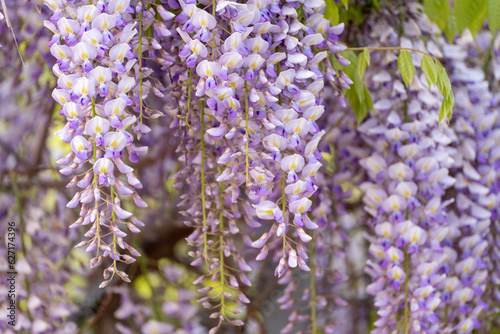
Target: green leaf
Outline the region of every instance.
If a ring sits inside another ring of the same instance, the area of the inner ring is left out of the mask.
[[[440,109],[439,118],[440,122],[445,116],[449,120],[451,116],[454,103],[454,97],[450,80],[444,68],[441,64],[437,64],[437,84],[443,97],[443,101]]]
[[[370,64],[370,53],[368,49],[368,48],[365,47],[363,50],[363,53],[367,61],[368,67]]]
[[[456,17],[454,12],[453,10],[449,12],[448,19],[446,24],[445,31],[444,29],[447,39],[451,42],[453,42],[458,32],[457,22],[456,21]]]
[[[492,34],[494,35],[496,31],[500,28],[500,0],[487,0],[487,18],[489,27]]]
[[[351,51],[347,51],[340,54],[352,63],[350,65],[346,66],[342,69],[345,73],[353,82],[350,90],[352,90],[356,93],[360,103],[364,104],[364,96],[365,96],[363,88],[364,88],[364,84],[357,70],[358,68],[358,58],[355,53]]]
[[[402,50],[398,58],[398,66],[405,84],[407,87],[412,83],[415,72],[415,68],[412,61],[412,57],[410,53],[406,50]]]
[[[373,99],[372,101],[371,95],[368,89],[365,84],[364,89],[364,94],[365,104],[368,109],[373,109]]]
[[[458,30],[460,34],[468,27],[473,35],[477,34],[483,23],[486,16],[486,0],[455,0],[455,13]]]
[[[428,16],[431,21],[435,22],[442,31],[446,29],[448,18],[450,12],[450,8],[448,0],[424,0],[424,13]]]
[[[447,117],[448,110],[448,106],[446,105],[447,101],[447,99],[443,99],[440,109],[439,114],[439,123],[445,116]]]
[[[363,101],[360,101],[357,94],[353,89],[347,90],[344,92],[349,100],[351,108],[352,108],[357,119],[358,125],[365,119],[368,114],[369,110],[373,108],[372,100],[368,90],[364,84],[363,89],[364,94]]]
[[[445,69],[444,68],[441,64],[437,64],[437,84],[439,88],[442,95],[446,96],[452,93],[452,88],[451,83]]]
[[[449,101],[450,109],[448,114],[448,118],[449,120],[452,114],[452,109],[454,105],[454,96],[453,91],[451,91],[448,97]]]
[[[484,8],[478,16],[472,21],[471,22],[469,26],[469,28],[474,38],[478,33],[479,31],[482,27],[485,21],[486,17],[486,7],[484,7]]]
[[[367,116],[370,109],[373,109],[373,103],[370,94],[358,72],[359,57],[352,51],[346,51],[339,53],[352,63],[341,68],[345,73],[354,82],[351,85],[349,90],[344,90],[345,94],[348,99],[357,119],[358,125]],[[363,51],[360,56],[365,54],[362,58],[366,59],[366,55]],[[336,57],[332,56],[333,60]]]
[[[449,95],[444,96],[440,110],[439,117],[439,121],[441,121],[445,116],[449,122],[450,119],[452,114],[452,110],[454,103],[454,97],[452,93],[448,94]]]
[[[426,78],[429,88],[431,88],[432,84],[436,84],[437,80],[437,76],[438,72],[436,63],[434,59],[427,55],[422,56],[421,64],[421,68]]]
[[[324,13],[324,18],[328,19],[330,22],[333,27],[339,23],[339,15],[338,8],[335,3],[331,0],[326,0],[326,9]]]
[[[346,10],[348,9],[348,1],[350,0],[341,0]]]
[[[362,79],[365,73],[367,66],[369,66],[370,62],[370,54],[367,48],[364,48],[363,52],[359,55],[358,59],[358,63],[357,70],[360,78]]]

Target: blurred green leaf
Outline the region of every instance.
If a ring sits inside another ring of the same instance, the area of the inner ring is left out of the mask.
[[[454,97],[450,80],[446,71],[441,64],[437,64],[437,84],[443,97],[443,101],[440,109],[439,118],[440,122],[445,116],[449,120],[452,115],[452,111],[454,103]]]
[[[450,42],[453,42],[458,32],[458,28],[457,26],[455,13],[452,9],[449,14],[446,26],[445,31],[444,30],[446,36]]]
[[[353,82],[350,89],[345,91],[346,96],[349,100],[351,106],[356,116],[358,123],[361,123],[368,114],[369,110],[373,108],[372,100],[370,94],[363,81],[358,71],[358,67],[359,59],[353,51],[340,52],[342,56],[349,60],[351,64],[342,68],[345,73]],[[364,52],[359,55],[366,60],[366,53],[363,57]]]
[[[446,71],[443,66],[439,64],[437,67],[437,83],[439,88],[442,95],[445,96],[451,93],[452,92],[452,88],[451,83],[447,74]]]
[[[331,0],[326,0],[326,9],[324,13],[324,17],[329,20],[332,26],[338,25],[339,21],[339,13],[338,8],[335,3]]]
[[[406,50],[402,50],[398,58],[398,66],[405,84],[407,87],[412,83],[415,72],[415,68],[412,61],[412,57],[410,53]]]
[[[475,36],[483,24],[486,16],[486,0],[455,0],[455,13],[458,31],[461,34],[468,27],[471,33]]]
[[[435,22],[442,31],[446,30],[448,22],[448,18],[450,13],[450,8],[448,0],[424,0],[424,13],[428,16],[431,21]]]
[[[487,0],[487,16],[488,24],[493,35],[500,27],[500,0]]]
[[[440,121],[445,117],[449,120],[451,117],[452,113],[452,109],[454,102],[454,98],[452,94],[447,94],[449,95],[444,96],[440,110],[439,117],[439,121]]]
[[[365,73],[367,66],[371,65],[370,64],[370,54],[367,48],[364,48],[363,52],[359,55],[358,59],[358,63],[357,70],[360,77],[362,79]]]

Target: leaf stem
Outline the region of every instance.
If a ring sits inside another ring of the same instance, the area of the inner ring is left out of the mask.
[[[140,108],[139,123],[142,127],[143,107],[143,102],[142,98],[143,92],[143,74],[141,68],[142,70],[143,50],[143,45],[142,40],[143,36],[142,19],[143,14],[142,10],[141,10],[138,15],[139,35],[138,58],[139,70],[139,100]]]
[[[404,250],[404,265],[403,263],[405,275],[404,288],[405,292],[404,301],[404,319],[403,326],[404,330],[403,332],[404,334],[408,334],[409,332],[408,321],[409,323],[409,306],[408,299],[409,295],[408,288],[408,283],[410,274],[409,261],[408,246],[407,244]],[[408,220],[409,218],[409,208],[407,208],[406,211],[405,215],[405,219]],[[407,108],[406,103],[405,104],[405,108]]]
[[[409,332],[408,321],[409,323],[409,314],[408,291],[409,269],[409,261],[408,246],[406,246],[404,253],[404,267],[405,277],[404,288],[405,292],[404,311],[403,333],[408,334]]]
[[[317,314],[316,295],[315,274],[316,266],[314,258],[315,256],[315,250],[314,229],[312,232],[312,238],[310,246],[310,255],[311,253],[310,260],[311,268],[310,273],[311,301],[311,314],[312,330],[312,334],[317,334]]]
[[[95,234],[97,238],[97,252],[96,257],[99,256],[100,242],[101,244],[100,233],[100,215],[98,209],[98,202],[96,198],[95,203],[95,208],[97,212],[96,215],[96,234]],[[94,137],[93,148],[93,162],[95,165],[97,158],[97,146]],[[93,119],[96,115],[95,99],[96,98],[92,97],[92,117]],[[96,173],[94,171],[94,189],[98,189],[98,177]]]
[[[188,90],[187,95],[188,95],[187,106],[187,112],[185,118],[185,123],[187,127],[189,120],[190,107],[191,101],[192,86],[193,70],[191,67],[189,70]]]
[[[201,187],[202,209],[203,224],[204,242],[204,255],[206,260],[208,259],[207,229],[206,211],[205,196],[205,172],[204,168],[205,162],[204,152],[205,148],[204,135],[204,118],[205,114],[204,109],[204,98],[201,101],[201,126],[200,130],[201,134]]]
[[[223,206],[224,204],[223,199],[223,195],[224,187],[223,182],[219,182],[219,201],[220,205],[219,220],[219,245],[220,250],[219,252],[220,260],[220,264],[221,298],[221,315],[225,317],[225,294],[224,296],[225,288],[224,263],[223,235],[224,231],[223,216]]]
[[[245,169],[246,181],[247,185],[249,182],[249,143],[250,139],[249,134],[249,117],[248,113],[249,109],[248,96],[248,86],[246,80],[245,82],[245,135],[247,140],[246,140],[245,161]]]
[[[282,169],[282,213],[285,225],[285,230],[286,228],[288,214],[286,214],[286,195],[285,190],[286,184],[285,177],[285,173]],[[286,255],[286,229],[283,235],[283,257],[287,256]],[[282,160],[284,157],[284,152],[282,152]]]
[[[113,232],[113,249],[115,252],[116,254],[117,250],[117,239],[115,234]],[[110,187],[111,199],[112,206],[114,203],[114,187],[112,184]],[[112,212],[112,222],[115,223],[116,221],[116,217],[114,209]],[[113,260],[113,266],[115,270],[115,272],[118,271],[117,265],[117,261],[115,260]]]

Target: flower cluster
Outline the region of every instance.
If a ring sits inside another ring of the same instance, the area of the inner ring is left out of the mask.
[[[123,239],[128,235],[122,228],[126,227],[131,233],[137,233],[144,224],[130,212],[122,208],[120,196],[130,196],[138,207],[147,207],[137,192],[142,186],[131,167],[124,161],[126,151],[129,162],[136,163],[147,151],[147,147],[139,147],[134,144],[134,135],[126,129],[131,128],[138,137],[150,129],[142,123],[143,116],[143,100],[151,86],[142,76],[150,71],[142,65],[142,44],[150,44],[141,31],[151,25],[152,14],[144,15],[140,2],[134,9],[128,1],[122,0],[105,2],[99,1],[96,5],[79,2],[67,3],[55,0],[47,0],[47,4],[54,13],[45,24],[54,34],[49,44],[51,53],[57,60],[53,69],[58,85],[51,95],[61,105],[60,114],[66,117],[67,124],[55,134],[63,141],[70,144],[72,151],[58,161],[64,168],[59,171],[64,175],[70,175],[90,163],[91,167],[74,177],[67,186],[81,188],[67,206],[73,208],[81,204],[80,217],[70,228],[76,228],[82,225],[91,225],[85,236],[90,239],[77,245],[97,254],[90,261],[91,267],[98,267],[106,256],[114,261],[104,272],[105,281],[102,286],[107,285],[115,274],[128,281],[126,273],[117,269],[117,261],[131,264],[139,253]],[[132,256],[120,253],[118,247],[129,252]]]
[[[498,131],[498,116],[494,113],[498,103],[490,91],[488,83],[484,79],[484,73],[480,67],[467,65],[464,61],[474,46],[471,34],[466,34],[454,45],[446,45],[444,49],[445,60],[450,61],[451,77],[459,99],[452,124],[456,134],[452,155],[455,161],[452,169],[456,175],[455,194],[456,201],[449,218],[450,229],[447,240],[448,263],[444,269],[449,276],[443,283],[442,301],[447,304],[449,329],[454,329],[459,333],[469,333],[481,327],[481,322],[491,311],[488,304],[496,303],[496,297],[487,296],[487,289],[496,290],[494,277],[499,274],[494,270],[491,262],[496,252],[492,249],[494,244],[493,223],[497,217],[498,189],[498,178],[496,170],[496,156],[494,147]]]
[[[344,25],[333,26],[322,16],[326,3],[290,2],[253,1],[245,4],[214,2],[205,9],[198,8],[194,3],[181,4],[182,12],[174,20],[181,25],[175,30],[182,40],[178,56],[185,62],[184,72],[179,74],[186,86],[182,113],[179,118],[184,124],[181,160],[186,163],[187,169],[178,175],[186,174],[198,197],[186,196],[184,215],[193,217],[190,223],[196,230],[187,240],[196,248],[194,265],[208,261],[213,280],[219,280],[222,291],[217,297],[221,299],[222,310],[212,316],[224,318],[224,299],[238,294],[240,307],[247,298],[237,289],[239,284],[231,279],[231,269],[226,267],[224,258],[230,256],[243,272],[250,269],[234,248],[231,236],[244,227],[237,227],[234,220],[244,215],[252,229],[262,225],[254,218],[275,221],[260,238],[251,244],[261,250],[256,260],[265,260],[269,252],[277,256],[276,276],[282,277],[287,267],[308,269],[305,243],[311,240],[305,229],[314,229],[318,226],[308,216],[312,203],[309,198],[316,190],[314,175],[321,166],[317,145],[323,134],[316,122],[325,111],[321,103],[322,90],[326,81],[335,84],[349,80],[341,73],[337,81],[326,53],[343,49],[337,42]],[[209,254],[223,250],[225,256],[214,257]],[[241,185],[245,188],[246,200],[241,199]],[[246,276],[240,273],[239,279],[245,284]],[[239,213],[238,204],[244,207],[244,213]],[[330,70],[324,73],[319,69],[323,66]],[[224,217],[228,217],[228,228],[224,224]],[[229,282],[224,276],[229,274]]]
[[[359,128],[365,140],[372,148],[372,154],[360,162],[367,173],[369,182],[363,183],[365,210],[372,218],[373,234],[368,237],[371,243],[369,250],[370,256],[366,270],[374,279],[366,290],[373,295],[378,316],[373,333],[386,333],[402,327],[409,333],[436,333],[441,329],[437,311],[441,304],[440,284],[446,277],[447,271],[441,270],[449,261],[449,255],[444,247],[449,231],[446,207],[452,200],[447,200],[446,191],[455,184],[455,179],[448,174],[453,160],[446,148],[451,144],[453,132],[443,123],[438,123],[439,100],[436,93],[428,86],[423,76],[416,76],[408,88],[399,80],[391,64],[395,62],[396,58],[376,55],[377,63],[386,66],[380,69],[366,71],[370,81],[370,89],[377,92],[374,102],[375,115],[367,119]],[[411,19],[404,24],[406,38],[399,38],[394,31],[387,33],[381,28],[385,23],[381,20],[374,26],[371,36],[378,45],[394,44],[425,51],[439,57],[439,53],[416,37],[422,34],[432,34],[433,27],[421,17],[418,25]],[[420,66],[419,57],[414,55],[415,65]],[[398,318],[398,312],[403,312],[403,317]]]

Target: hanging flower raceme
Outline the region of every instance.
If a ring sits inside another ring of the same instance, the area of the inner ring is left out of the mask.
[[[307,28],[296,20],[296,10],[292,4],[284,4],[277,15],[270,15],[253,30],[255,37],[251,35],[245,41],[246,52],[235,47],[240,35],[231,36],[226,41],[227,47],[239,52],[244,57],[245,77],[245,92],[248,97],[248,114],[245,118],[245,128],[249,142],[245,147],[245,158],[246,185],[258,218],[274,221],[269,230],[252,246],[263,249],[258,260],[263,260],[268,252],[266,245],[271,245],[276,255],[280,254],[278,266],[274,274],[281,277],[288,267],[299,267],[303,270],[310,270],[306,262],[305,254],[294,247],[296,237],[300,244],[310,242],[311,236],[305,231],[317,228],[317,224],[309,217],[313,204],[309,198],[316,190],[314,175],[321,166],[321,155],[317,149],[318,143],[324,133],[319,131],[316,121],[324,111],[324,107],[320,104],[322,88],[325,80],[322,74],[314,70],[321,61],[326,67],[331,66],[326,59],[326,52],[321,50],[328,49],[329,38],[337,42],[336,35],[342,31],[342,27],[331,27],[325,18],[325,30],[318,32]],[[322,18],[323,2],[308,7],[303,20],[313,17]],[[304,40],[300,43],[294,35],[298,35]],[[286,34],[282,33],[282,26],[287,26]],[[310,50],[313,45],[318,52],[314,53]],[[272,243],[278,239],[283,239],[281,243]]]
[[[450,221],[450,231],[446,234],[448,262],[442,269],[449,276],[442,284],[442,301],[447,304],[449,312],[447,321],[450,328],[460,333],[469,333],[480,328],[482,321],[490,312],[494,312],[488,304],[497,304],[499,290],[495,288],[498,273],[493,265],[497,251],[495,249],[495,222],[498,215],[496,207],[498,202],[498,179],[495,165],[496,157],[494,144],[498,127],[498,117],[494,111],[498,108],[496,99],[492,95],[488,84],[484,79],[483,68],[467,66],[466,55],[469,49],[475,47],[471,34],[465,34],[456,45],[445,45],[444,55],[447,60],[451,60],[451,79],[460,99],[452,121],[457,135],[454,141],[453,157],[455,161],[453,168],[457,181],[455,185],[456,199]]]
[[[51,53],[58,60],[53,70],[58,79],[58,86],[53,93],[53,97],[61,106],[61,114],[67,117],[67,124],[55,134],[63,141],[71,144],[71,152],[57,162],[66,167],[60,170],[66,176],[91,164],[91,168],[83,171],[72,179],[68,186],[81,188],[67,206],[73,208],[81,204],[80,217],[70,228],[76,228],[82,225],[91,225],[85,236],[90,239],[82,242],[77,247],[85,246],[87,251],[95,254],[90,263],[92,268],[100,265],[106,256],[114,261],[104,272],[105,282],[100,286],[106,286],[115,274],[128,281],[126,273],[117,269],[117,261],[131,264],[139,254],[125,239],[127,229],[136,234],[144,224],[131,213],[123,208],[121,199],[130,196],[138,207],[148,206],[136,192],[143,186],[134,174],[134,169],[125,162],[127,157],[130,162],[135,163],[147,152],[147,147],[137,147],[134,143],[134,137],[130,129],[139,137],[150,129],[141,122],[150,114],[145,109],[143,100],[151,87],[144,75],[149,70],[142,65],[142,54],[148,46],[142,32],[150,25],[151,13],[143,15],[141,4],[134,10],[129,1],[113,0],[106,5],[82,4],[78,2],[64,4],[55,0],[48,3],[54,14],[45,24],[54,34],[51,44]],[[128,251],[132,256],[122,253],[120,249]],[[73,19],[71,13],[78,13]]]
[[[251,229],[262,225],[255,218],[275,222],[266,228],[268,232],[252,244],[243,233],[246,244],[263,250],[256,258],[263,261],[271,249],[271,254],[282,254],[275,275],[282,276],[288,266],[309,270],[304,251],[300,252],[295,247],[312,240],[307,230],[318,227],[309,217],[313,204],[309,198],[316,189],[314,177],[321,165],[317,145],[323,133],[316,124],[324,109],[320,104],[324,78],[318,68],[319,64],[331,68],[326,56],[329,48],[343,49],[336,43],[343,26],[331,27],[328,20],[323,19],[322,29],[310,30],[304,24],[306,18],[315,16],[320,21],[326,5],[322,1],[306,7],[302,23],[297,20],[296,3],[280,4],[260,1],[234,5],[224,2],[215,2],[203,9],[190,2],[180,3],[181,12],[174,20],[179,23],[175,33],[181,40],[179,56],[186,66],[178,68],[179,77],[185,85],[179,122],[184,122],[180,158],[187,168],[183,171],[197,196],[193,198],[185,196],[182,205],[186,210],[182,213],[191,218],[188,224],[196,229],[188,239],[189,244],[196,247],[194,265],[206,263],[213,280],[221,282],[222,294],[216,298],[222,301],[237,294],[229,294],[232,281],[226,281],[224,273],[232,273],[222,256],[214,257],[211,253],[224,249],[225,256],[236,262],[242,272],[250,269],[232,245],[232,236],[243,229],[233,222],[243,216]],[[222,320],[229,314],[222,311],[213,315]],[[247,280],[245,275],[238,277],[244,285]],[[278,238],[284,241],[280,244],[271,242]],[[247,298],[238,293],[240,303]],[[231,208],[231,214],[227,216],[225,208]],[[243,188],[247,198],[240,197]],[[229,227],[221,220],[228,218]],[[244,208],[244,213],[239,212],[238,206]]]
[[[191,265],[203,265],[205,273],[195,281],[195,284],[205,283],[208,278],[215,283],[213,287],[203,287],[198,291],[207,295],[199,299],[203,306],[213,310],[211,317],[219,321],[210,333],[216,332],[227,321],[234,325],[243,325],[242,321],[237,318],[250,300],[242,292],[240,286],[251,284],[245,273],[252,270],[235,247],[236,237],[240,232],[240,227],[235,223],[241,216],[238,206],[241,180],[231,180],[238,168],[224,172],[218,167],[218,163],[229,162],[233,159],[231,150],[243,137],[237,130],[241,103],[244,93],[234,88],[241,88],[243,79],[238,76],[238,70],[242,64],[241,56],[222,56],[222,45],[221,38],[229,26],[227,17],[217,14],[215,4],[204,9],[198,8],[191,3],[181,3],[182,13],[174,19],[181,25],[176,28],[176,35],[181,42],[177,63],[185,65],[177,68],[184,93],[180,101],[179,116],[185,124],[176,124],[180,131],[181,144],[179,148],[179,160],[187,167],[177,175],[178,179],[185,177],[194,195],[184,195],[180,204],[184,209],[180,212],[189,219],[185,223],[194,228],[194,232],[187,238],[188,244],[195,248],[190,254],[195,258]],[[237,309],[228,308],[229,303],[237,304]],[[216,28],[216,20],[220,21]]]
[[[447,273],[440,270],[449,260],[445,240],[449,230],[446,208],[453,200],[446,200],[445,191],[454,185],[455,179],[448,174],[454,160],[450,155],[448,146],[454,137],[453,132],[443,123],[438,122],[439,101],[436,93],[428,87],[421,76],[416,76],[407,89],[390,67],[396,58],[377,57],[377,63],[388,66],[377,70],[368,69],[367,74],[370,80],[370,90],[377,93],[373,100],[375,116],[370,116],[359,128],[366,142],[374,151],[371,156],[361,160],[361,164],[368,174],[370,181],[363,184],[365,211],[370,215],[373,232],[368,238],[371,243],[369,249],[370,256],[366,270],[373,279],[367,290],[374,298],[378,316],[373,333],[385,333],[404,327],[411,333],[438,333],[442,328],[440,309],[444,309],[440,287]],[[382,45],[398,36],[383,34],[384,19],[375,24],[371,37],[381,39],[372,41],[370,45]],[[404,47],[428,50],[421,40],[415,38],[409,39],[402,38],[396,43]],[[421,36],[411,29],[418,26],[412,23],[405,26],[408,36]],[[432,33],[432,26],[422,21],[420,25],[424,33]]]

